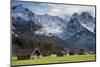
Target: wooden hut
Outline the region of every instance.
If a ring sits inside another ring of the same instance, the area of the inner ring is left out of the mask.
[[[42,55],[39,49],[37,48],[35,49],[19,49],[16,54],[18,60],[33,59],[35,55],[36,56],[37,56],[38,59],[40,55]]]

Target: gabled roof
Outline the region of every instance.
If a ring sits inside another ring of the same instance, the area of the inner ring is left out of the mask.
[[[22,49],[18,50],[18,53],[17,51],[16,56],[26,56],[30,55],[36,51],[37,51],[41,54],[38,49],[38,48],[34,49]]]

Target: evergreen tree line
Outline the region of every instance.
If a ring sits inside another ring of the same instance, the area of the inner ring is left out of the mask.
[[[47,56],[52,54],[56,54],[59,53],[60,51],[63,51],[64,49],[63,46],[58,45],[56,43],[50,41],[41,41],[37,39],[28,38],[28,37],[16,37],[16,36],[14,36],[14,35],[12,36],[12,45],[17,45],[19,47],[19,49],[35,49],[35,48],[39,48],[39,50],[43,53],[44,56]],[[18,49],[17,49],[18,50]]]
[[[43,56],[48,56],[52,54],[56,54],[57,56],[61,56],[65,55],[60,51],[65,51],[66,53],[65,54],[67,54],[67,50],[62,46],[61,46],[56,43],[49,41],[41,41],[38,39],[34,39],[26,37],[17,37],[13,35],[12,38],[12,46],[15,45],[19,46],[17,47],[18,48],[13,50],[16,52],[18,51],[16,50],[23,49],[34,49],[39,48],[39,49]],[[83,49],[79,49],[78,53],[76,54],[81,55],[84,55],[85,54],[85,50]],[[69,55],[75,55],[76,53],[75,50],[68,50],[69,52],[68,51]]]

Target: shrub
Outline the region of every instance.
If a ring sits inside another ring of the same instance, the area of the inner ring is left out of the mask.
[[[75,55],[75,51],[71,50],[70,52],[69,50],[69,55]]]
[[[57,52],[56,55],[57,56],[61,57],[61,56],[65,55],[61,52]]]
[[[80,49],[78,55],[84,55],[85,53],[84,49]]]

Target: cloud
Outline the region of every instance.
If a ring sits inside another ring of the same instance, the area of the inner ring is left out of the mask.
[[[18,2],[13,2],[13,4],[24,4],[24,6],[29,8],[30,9],[35,13],[38,14],[43,14],[41,15],[46,14],[58,16],[64,17],[62,16],[67,15],[71,15],[75,12],[79,13],[87,11],[88,12],[93,16],[95,16],[95,7],[91,6],[87,6],[75,5],[71,5],[65,4],[67,5],[63,4],[55,4],[45,3],[31,2],[20,2],[16,1]]]
[[[67,5],[53,4],[47,4],[52,7],[51,10],[50,12],[49,10],[49,14],[54,15],[61,15],[61,16],[66,14],[67,15],[71,15],[75,12],[79,13],[87,11],[85,12],[89,12],[92,16],[95,16],[95,7],[91,6],[86,6],[72,5]]]
[[[51,8],[53,9],[49,10],[48,14],[50,15],[59,16],[63,16],[64,15],[62,11],[60,10],[62,9],[55,8]]]

